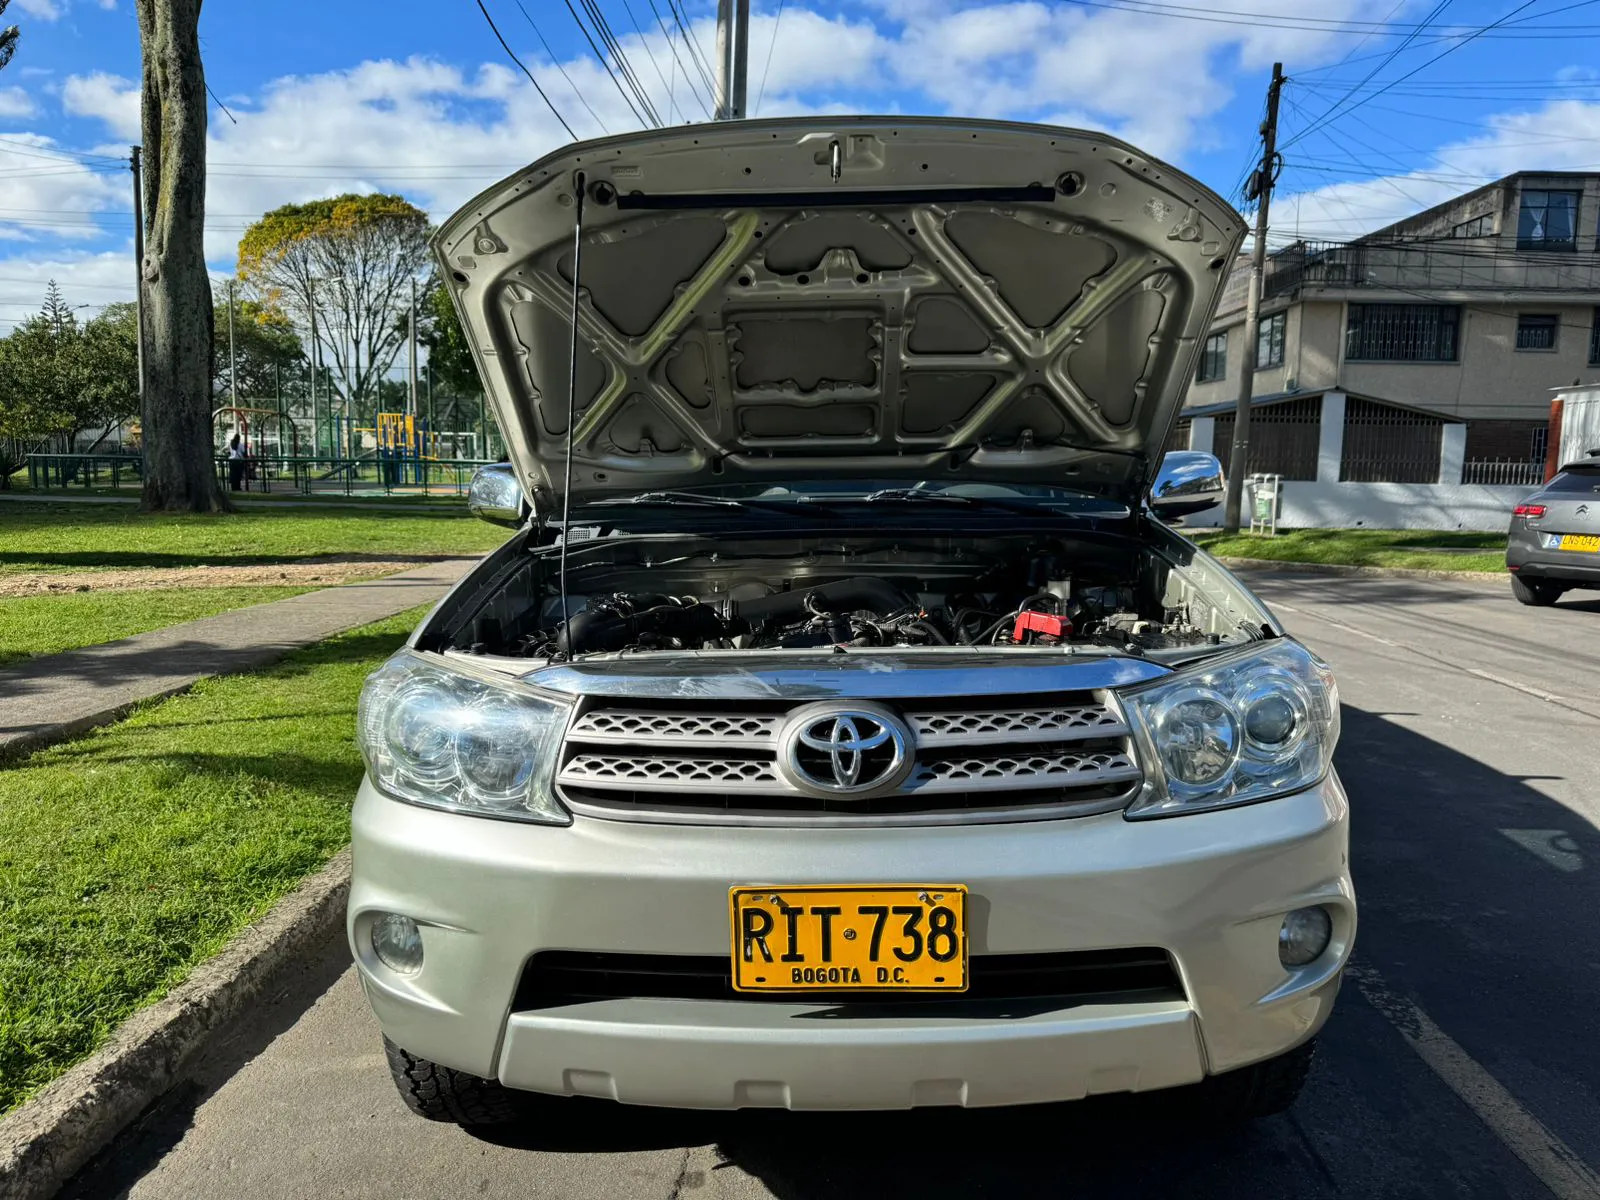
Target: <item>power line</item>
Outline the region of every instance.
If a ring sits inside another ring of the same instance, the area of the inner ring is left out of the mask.
[[[1539,0],[1523,0],[1523,2],[1502,17],[1463,39],[1452,44],[1438,54],[1360,100],[1345,110],[1346,115],[1398,84],[1412,77],[1481,36],[1485,32],[1505,23],[1512,17],[1539,2]],[[1303,133],[1286,143],[1286,147],[1305,135]]]
[[[1269,12],[1224,9],[1159,3],[1154,0],[1067,0],[1076,7],[1123,11],[1145,15],[1255,28],[1276,28],[1356,36],[1415,37],[1423,33],[1434,35],[1435,40],[1473,39],[1476,26],[1367,22],[1341,19],[1301,17]],[[1501,32],[1495,38],[1549,40],[1600,36],[1600,26],[1592,25],[1548,26],[1549,32],[1537,33]],[[1596,0],[1580,0],[1578,7]]]
[[[600,47],[596,44],[592,35],[570,0],[564,0],[567,9],[588,43],[590,48],[635,117],[643,126],[651,123],[640,110],[626,88],[613,71]]]
[[[1285,149],[1311,132],[1321,129],[1353,95],[1357,87],[1368,83],[1415,40],[1417,32],[1409,34],[1385,57],[1376,64],[1361,81],[1338,98],[1301,133],[1290,138],[1285,144]],[[1450,4],[1452,0],[1440,0],[1429,13],[1429,18],[1438,15]]]
[[[664,124],[652,103],[636,72],[617,38],[597,0],[580,0],[606,47],[627,81],[631,91],[656,127]]]
[[[781,21],[785,5],[785,0],[780,0],[775,19],[773,31],[759,87],[755,106],[752,112],[753,117],[759,115],[765,88],[772,61],[773,55],[778,38]]]
[[[660,13],[654,0],[647,0],[665,38],[669,50],[672,54],[674,61],[682,72],[691,92],[705,116],[710,119],[711,113],[706,101],[706,96],[696,89],[690,77],[689,69],[685,67],[678,53],[673,37]]]
[[[520,0],[514,0],[519,10],[538,38],[550,59],[574,93],[580,103],[606,134],[610,133],[609,129],[590,105],[581,91],[573,82],[536,23],[533,20]]]
[[[541,98],[565,130],[570,138],[577,140],[576,134],[531,73],[505,40],[484,4],[483,0],[476,0],[477,5],[498,41],[506,53],[530,81]]]
[[[623,5],[658,78],[669,95],[668,117],[672,116],[674,100],[671,85],[662,71],[658,60],[628,0],[623,0]],[[678,116],[682,116],[680,108]]]
[[[680,7],[679,0],[666,0],[688,51],[700,74],[708,96],[715,97],[716,87],[709,66],[698,44],[689,34],[688,23]]]

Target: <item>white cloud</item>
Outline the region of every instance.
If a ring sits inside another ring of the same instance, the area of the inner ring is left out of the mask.
[[[80,320],[91,318],[104,304],[133,300],[135,271],[131,250],[93,254],[42,254],[31,256],[0,256],[0,336],[8,333],[15,325],[40,309],[48,280],[56,280],[68,305],[88,305],[76,311]]]
[[[41,20],[50,21],[55,21],[61,16],[64,10],[62,5],[56,3],[52,0],[17,0],[17,7],[23,13]]]
[[[78,240],[100,237],[103,232],[95,214],[127,205],[126,171],[110,160],[86,162],[57,150],[52,140],[35,134],[15,133],[0,140],[0,177],[7,181],[0,195],[0,235],[14,241],[36,241],[49,237]]]
[[[37,108],[32,99],[21,87],[0,87],[0,118],[11,119],[33,117],[37,112]]]
[[[140,89],[137,83],[112,74],[97,72],[86,76],[69,76],[62,88],[62,101],[65,111],[72,115],[100,119],[117,137],[136,142],[141,135],[140,114]]]
[[[1281,184],[1272,208],[1276,243],[1296,234],[1314,240],[1346,240],[1385,226],[1499,178],[1520,171],[1600,170],[1600,104],[1558,100],[1535,110],[1491,116],[1485,135],[1451,143],[1435,151],[1430,162],[1414,171],[1293,191]],[[1291,150],[1284,182],[1294,182],[1294,159]]]

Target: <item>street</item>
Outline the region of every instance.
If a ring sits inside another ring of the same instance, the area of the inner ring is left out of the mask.
[[[1501,583],[1257,574],[1248,579],[1291,630],[1336,667],[1345,711],[1337,764],[1353,802],[1355,875],[1362,907],[1356,957],[1307,1091],[1292,1114],[1221,1136],[1190,1131],[1156,1095],[1035,1109],[838,1116],[656,1112],[571,1100],[543,1106],[540,1119],[507,1132],[473,1133],[411,1117],[388,1080],[377,1028],[338,944],[240,1038],[64,1192],[72,1197],[418,1197],[704,1198],[999,1197],[1600,1197],[1600,1016],[1591,998],[1600,982],[1600,806],[1593,753],[1600,742],[1600,601],[1576,592],[1554,609],[1521,608]]]

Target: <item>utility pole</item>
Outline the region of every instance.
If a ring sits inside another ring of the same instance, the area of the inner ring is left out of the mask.
[[[414,277],[410,280],[410,304],[408,324],[409,353],[408,366],[408,415],[415,419],[418,414],[417,341],[417,298],[416,281]]]
[[[235,407],[239,406],[239,400],[234,330],[234,294],[235,280],[230,277],[227,282],[228,317],[227,321],[229,352],[230,384],[230,396]],[[235,414],[236,420],[239,414]]]
[[[746,112],[748,49],[749,0],[718,0],[716,39],[717,64],[714,99],[715,108],[714,117],[718,120],[744,119]]]
[[[143,279],[144,227],[143,212],[141,146],[131,145],[130,167],[133,183],[134,241],[136,267],[136,284],[135,301],[137,334],[136,338],[137,352],[138,393],[141,415],[144,409],[145,383],[145,353],[146,345],[144,315],[144,283]]]
[[[1236,410],[1231,457],[1228,470],[1224,523],[1225,532],[1235,533],[1240,529],[1244,477],[1247,470],[1252,399],[1258,346],[1260,300],[1265,267],[1270,198],[1277,166],[1276,141],[1280,92],[1285,80],[1281,62],[1274,64],[1267,100],[1267,114],[1260,130],[1263,146],[1261,164],[1246,194],[1257,201],[1255,233],[1247,301],[1241,362],[1242,374]]]

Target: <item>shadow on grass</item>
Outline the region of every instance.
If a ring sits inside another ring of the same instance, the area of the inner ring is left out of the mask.
[[[309,566],[403,561],[423,563],[475,556],[475,552],[424,552],[398,551],[391,553],[258,554],[225,552],[189,554],[137,551],[96,551],[53,552],[0,551],[0,568],[47,570],[68,568],[147,569],[305,565]]]

